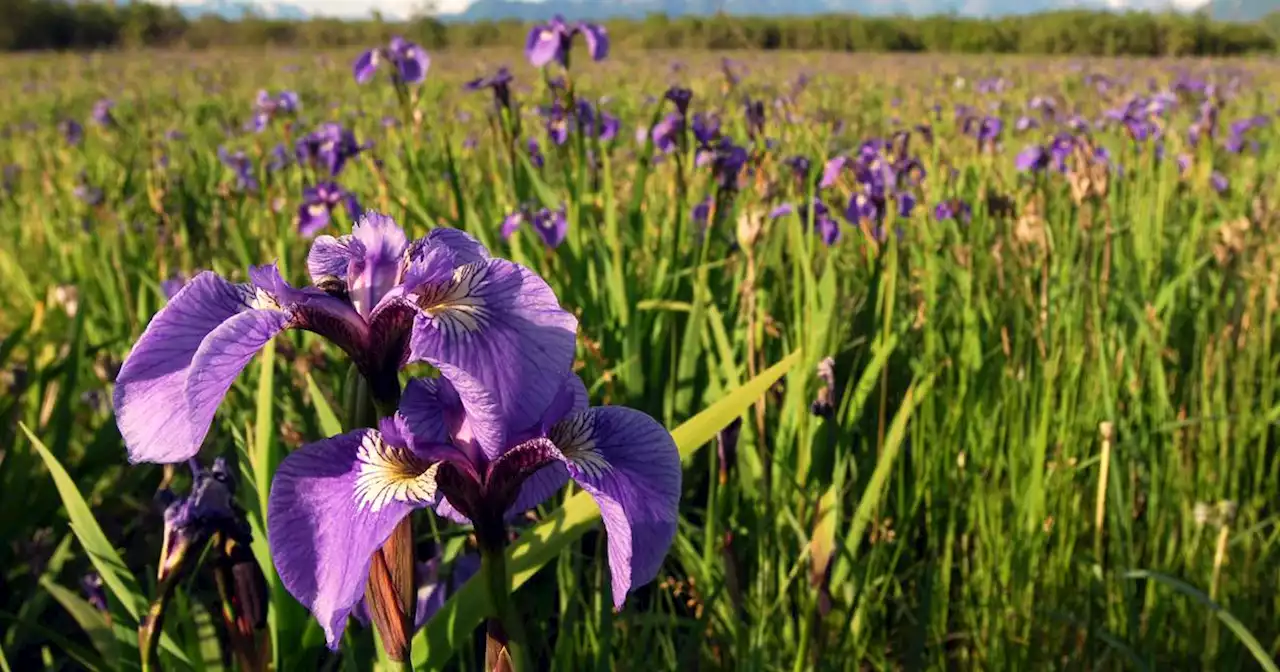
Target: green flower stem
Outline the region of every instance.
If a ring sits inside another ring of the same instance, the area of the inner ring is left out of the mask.
[[[493,671],[499,669],[500,653],[505,648],[510,659],[511,668],[518,672],[524,672],[534,669],[528,664],[523,625],[518,612],[510,598],[510,578],[508,574],[503,535],[486,535],[482,533],[480,546],[481,556],[481,567],[480,572],[490,598],[491,612],[487,627],[486,670]],[[498,529],[505,532],[505,527],[499,525]]]

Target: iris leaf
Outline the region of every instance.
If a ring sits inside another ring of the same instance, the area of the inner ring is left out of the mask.
[[[513,589],[517,589],[566,547],[599,523],[599,510],[587,493],[580,491],[568,499],[564,506],[521,535],[508,549],[508,567],[512,575]],[[415,637],[413,644],[413,666],[415,670],[434,670],[443,668],[456,651],[468,644],[474,628],[480,624],[488,609],[488,598],[481,580],[473,577],[453,595]],[[672,435],[685,462],[734,419],[740,416],[801,358],[801,351],[796,351],[674,430]]]

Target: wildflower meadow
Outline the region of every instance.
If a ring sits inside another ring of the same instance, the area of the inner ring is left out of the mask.
[[[976,670],[1276,670],[1280,646],[1280,63],[1273,57],[1172,59],[645,51],[614,44],[606,27],[569,18],[532,25],[522,44],[437,51],[395,33],[359,48],[9,54],[0,59],[0,491],[0,670]]]

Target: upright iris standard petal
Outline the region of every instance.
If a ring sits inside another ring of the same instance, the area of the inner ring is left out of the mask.
[[[371,49],[362,53],[355,61],[353,65],[353,73],[355,80],[358,84],[363,84],[369,81],[375,74],[381,59],[381,55],[379,49]]]
[[[601,61],[607,57],[610,45],[609,37],[606,28],[600,25],[591,23],[579,23],[577,29],[584,37],[589,54],[593,61]]]
[[[656,421],[642,412],[622,407],[604,407],[592,409],[572,415],[553,426],[547,436],[558,450],[570,476],[593,497],[600,509],[607,534],[608,553],[615,607],[621,608],[629,591],[655,578],[675,535],[682,478],[679,452],[670,434]]]
[[[286,457],[275,474],[268,502],[268,536],[273,562],[285,588],[315,615],[324,630],[329,648],[336,649],[344,631],[347,617],[364,595],[374,552],[386,542],[399,522],[415,508],[429,503],[434,494],[434,482],[425,470],[414,473],[423,463],[402,447],[389,445],[377,430],[361,429],[304,446]]]
[[[510,417],[525,419],[539,417],[546,400],[557,392],[562,374],[570,369],[574,355],[577,319],[560,307],[555,295],[545,281],[530,270],[509,261],[493,259],[457,266],[448,278],[424,284],[413,292],[418,310],[411,341],[411,359],[427,359],[452,365],[482,382]]]
[[[188,371],[204,339],[230,318],[249,309],[250,295],[244,287],[235,285],[210,272],[204,272],[192,279],[153,319],[126,359],[117,377],[113,398],[117,423],[127,446],[130,462],[178,462],[195,456],[201,446],[196,436],[203,437],[208,428],[194,428],[186,400],[185,389]]]
[[[363,317],[368,318],[372,310],[391,289],[400,281],[404,256],[408,246],[408,240],[402,229],[389,217],[369,211],[353,228],[351,243],[353,251],[358,251],[359,255],[351,259],[346,276],[351,303]]]
[[[416,84],[423,81],[430,64],[430,60],[425,50],[416,44],[397,37],[391,39],[390,48],[397,71],[398,77],[407,84]]]
[[[553,61],[564,62],[567,49],[567,38],[556,24],[538,24],[531,29],[527,37],[525,48],[525,55],[532,66],[541,68]]]

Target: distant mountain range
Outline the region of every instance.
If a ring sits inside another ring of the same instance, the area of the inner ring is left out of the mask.
[[[455,14],[442,14],[437,18],[449,22],[500,20],[542,21],[558,14],[572,19],[597,21],[619,18],[641,19],[654,13],[669,16],[706,16],[721,12],[742,16],[807,16],[823,14],[856,14],[874,16],[910,15],[917,16],[953,14],[971,16],[1022,15],[1064,9],[1062,0],[617,0],[610,2],[599,0],[476,0],[463,11]],[[284,2],[247,2],[232,0],[204,0],[196,4],[177,4],[178,9],[189,18],[213,15],[233,21],[250,15],[279,20],[306,20],[313,15],[298,5]],[[1280,0],[1205,0],[1203,7],[1214,19],[1234,21],[1256,21],[1271,13],[1280,12]],[[1105,0],[1074,0],[1078,9],[1106,9],[1112,4]]]
[[[1270,14],[1280,13],[1280,0],[1212,0],[1207,7],[1209,14],[1218,20],[1239,21],[1255,21],[1260,20]]]
[[[251,15],[259,17],[279,20],[300,21],[312,18],[311,14],[297,5],[282,3],[258,3],[236,2],[229,0],[205,0],[197,4],[176,4],[177,9],[185,16],[192,19],[207,16],[215,16],[230,20],[239,20]]]
[[[931,15],[994,16],[1024,15],[1065,9],[1063,0],[620,0],[613,2],[594,0],[546,0],[538,2],[515,0],[476,0],[461,13],[441,16],[442,20],[459,22],[507,19],[530,21],[546,20],[558,14],[575,19],[598,20],[613,18],[641,18],[653,14],[664,14],[668,16],[711,15],[720,12],[744,16],[805,16],[825,14],[855,14],[873,16],[926,16]],[[1236,21],[1256,21],[1273,12],[1280,12],[1280,0],[1205,0],[1199,8],[1207,11],[1214,19]],[[1075,0],[1073,8],[1105,10],[1113,9],[1116,4],[1107,0]],[[1171,0],[1164,6],[1174,10],[1181,6],[1185,11],[1195,11],[1184,2],[1175,3]],[[1145,8],[1159,7],[1159,2],[1147,2]]]

